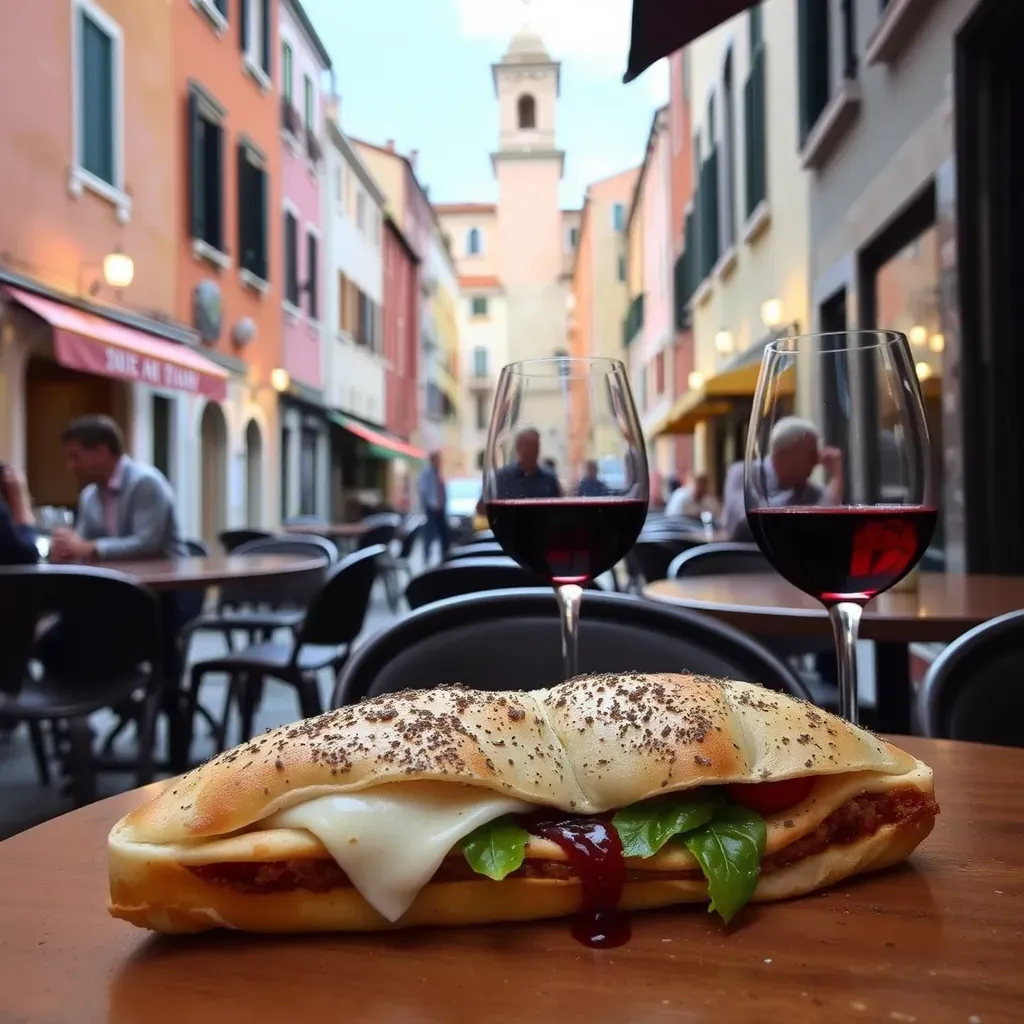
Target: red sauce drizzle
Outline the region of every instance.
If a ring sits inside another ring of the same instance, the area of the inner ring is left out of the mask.
[[[632,935],[628,916],[618,908],[627,878],[621,842],[612,824],[599,818],[581,817],[547,817],[541,813],[527,817],[524,825],[530,833],[556,843],[566,854],[580,880],[582,892],[581,904],[572,925],[572,936],[591,948],[612,948],[623,945]]]

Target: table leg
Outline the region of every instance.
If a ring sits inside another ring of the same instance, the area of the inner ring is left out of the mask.
[[[904,643],[875,643],[876,730],[880,732],[907,735],[911,733],[911,689],[908,645]]]

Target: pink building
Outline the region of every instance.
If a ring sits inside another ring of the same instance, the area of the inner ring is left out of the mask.
[[[329,431],[324,399],[322,338],[325,291],[324,258],[322,252],[322,190],[324,186],[323,79],[333,64],[299,0],[281,0],[279,8],[280,59],[278,63],[278,89],[280,97],[282,152],[281,167],[282,233],[284,256],[282,315],[283,364],[290,377],[290,387],[281,395],[282,517],[329,514]]]

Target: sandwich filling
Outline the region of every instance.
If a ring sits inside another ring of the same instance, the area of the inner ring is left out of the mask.
[[[446,783],[376,786],[358,792],[318,797],[277,813],[253,826],[253,832],[278,829],[296,830],[314,836],[321,847],[302,856],[281,859],[193,862],[187,868],[206,883],[243,893],[268,895],[297,890],[325,893],[353,888],[385,919],[398,922],[427,884],[510,878],[581,883],[583,906],[593,912],[614,911],[623,886],[630,881],[706,881],[712,908],[728,921],[752,898],[760,875],[778,871],[831,848],[867,839],[885,827],[907,825],[933,817],[939,810],[931,794],[931,771],[922,765],[902,778],[863,772],[742,785],[706,786],[649,799],[605,815],[576,815],[534,805],[480,788]]]

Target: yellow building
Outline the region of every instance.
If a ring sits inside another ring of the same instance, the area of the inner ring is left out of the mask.
[[[451,477],[469,475],[474,471],[462,443],[461,420],[464,413],[460,399],[459,380],[459,351],[458,306],[459,300],[458,277],[453,271],[449,279],[441,277],[433,300],[439,350],[438,380],[445,398],[446,413],[441,432],[441,447],[446,473]]]
[[[689,376],[689,390],[680,397],[655,432],[693,434],[695,470],[709,473],[713,487],[720,487],[727,466],[742,455],[764,344],[778,336],[809,330],[809,179],[795,142],[798,136],[797,75],[797,17],[795,0],[773,0],[736,17],[692,43],[685,54],[689,71],[686,82],[693,115],[695,195],[686,222],[681,299],[689,304],[694,341],[694,370]]]

